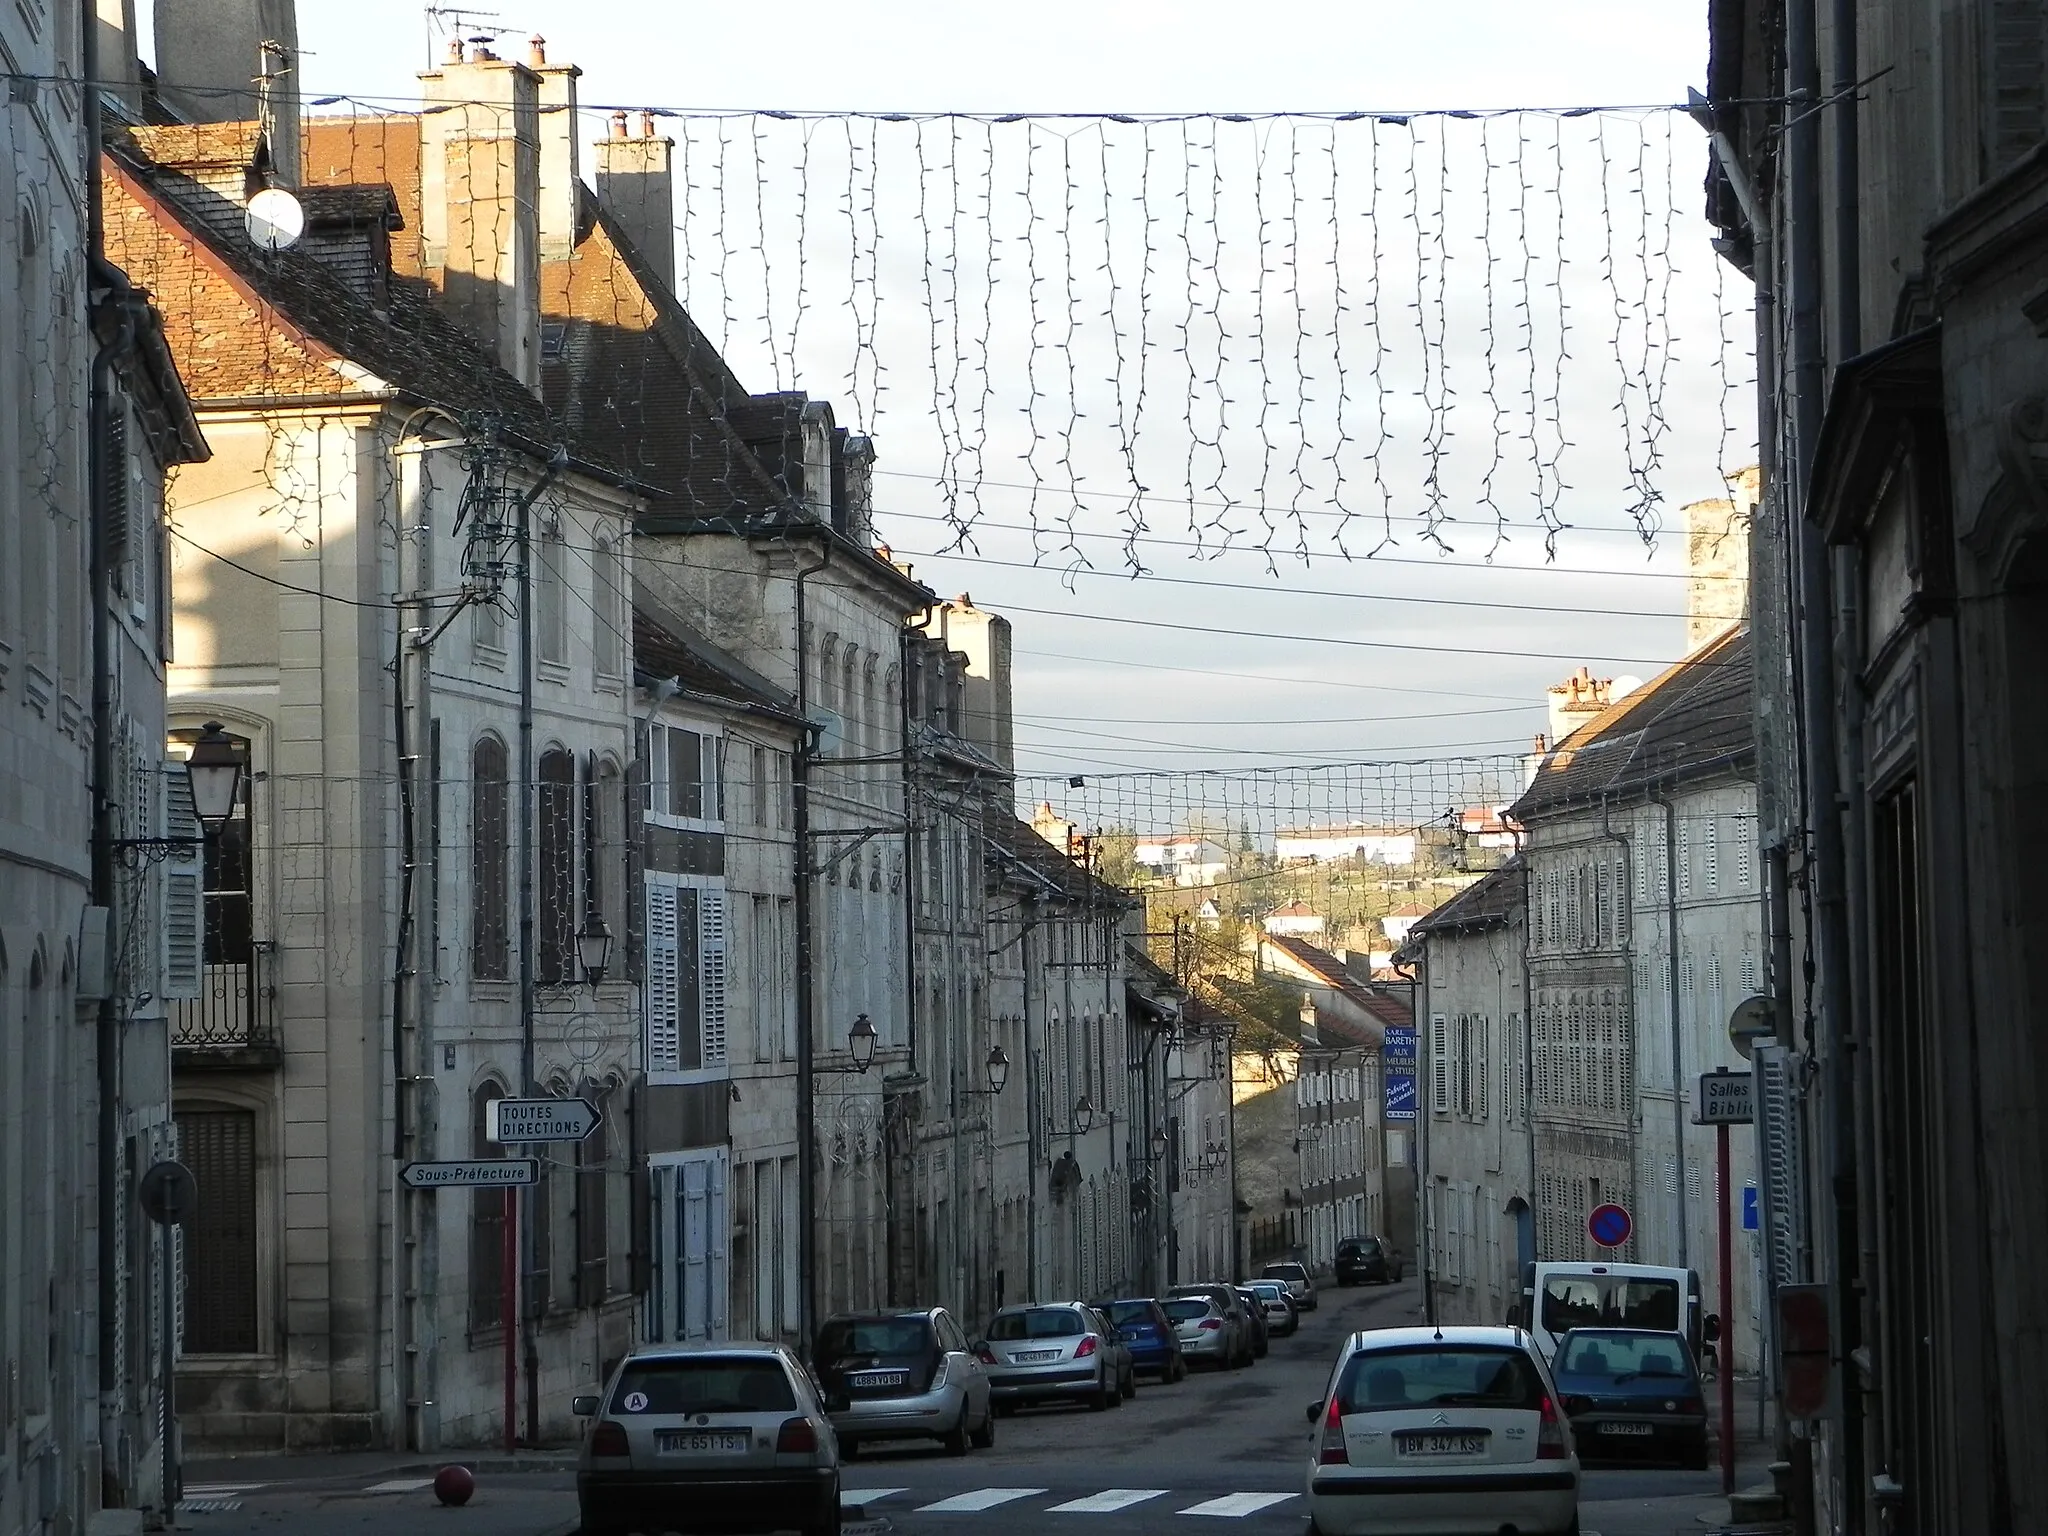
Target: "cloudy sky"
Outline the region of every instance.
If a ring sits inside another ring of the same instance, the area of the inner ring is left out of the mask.
[[[804,387],[877,437],[880,534],[931,583],[1016,619],[1020,768],[1061,773],[1422,757],[1514,750],[1543,725],[1543,689],[1585,661],[1599,674],[1647,674],[1682,647],[1681,543],[1668,532],[1647,550],[1629,510],[1648,496],[1667,522],[1753,454],[1747,391],[1746,290],[1716,271],[1698,218],[1702,142],[1682,117],[1608,117],[1098,124],[664,118],[688,163],[680,289],[751,388]],[[1705,41],[1697,5],[1581,0],[1568,5],[1065,0],[752,7],[508,1],[464,29],[545,34],[552,59],[580,64],[584,104],[716,111],[1231,114],[1643,105],[1676,101],[1703,78]],[[305,92],[401,106],[449,25],[408,0],[301,0]],[[1570,524],[1546,556],[1542,515]],[[1441,550],[1424,537],[1435,512],[1449,517]],[[947,514],[977,519],[964,549]]]

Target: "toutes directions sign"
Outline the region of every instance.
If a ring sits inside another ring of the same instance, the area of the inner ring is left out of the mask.
[[[502,1144],[581,1141],[597,1129],[603,1119],[598,1109],[585,1098],[547,1098],[495,1099],[487,1101],[489,1140]]]

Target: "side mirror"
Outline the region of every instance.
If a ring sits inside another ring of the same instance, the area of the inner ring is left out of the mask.
[[[595,1417],[600,1410],[600,1398],[595,1395],[577,1395],[572,1400],[572,1415],[581,1418]]]
[[[1708,1343],[1716,1342],[1720,1339],[1722,1331],[1721,1320],[1719,1314],[1710,1314],[1705,1317],[1703,1328],[1703,1337]]]
[[[1323,1409],[1323,1404],[1317,1401],[1307,1404],[1305,1416],[1308,1422],[1313,1423],[1318,1419]]]
[[[1521,1326],[1522,1320],[1521,1305],[1517,1303],[1508,1307],[1506,1321],[1508,1326],[1515,1327]]]

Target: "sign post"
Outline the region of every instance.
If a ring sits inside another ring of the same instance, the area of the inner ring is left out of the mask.
[[[1732,1212],[1735,1196],[1731,1177],[1729,1131],[1731,1125],[1753,1123],[1753,1079],[1751,1074],[1719,1071],[1700,1074],[1696,1099],[1699,1111],[1698,1123],[1712,1125],[1716,1131],[1718,1184],[1718,1260],[1722,1342],[1718,1376],[1720,1416],[1720,1458],[1723,1494],[1733,1492],[1735,1472],[1734,1416]]]
[[[182,1468],[178,1454],[175,1397],[176,1312],[175,1231],[197,1213],[198,1191],[194,1175],[180,1162],[168,1160],[151,1165],[138,1183],[138,1200],[149,1219],[162,1228],[160,1250],[160,1449],[161,1503],[166,1529],[171,1526],[182,1498]]]

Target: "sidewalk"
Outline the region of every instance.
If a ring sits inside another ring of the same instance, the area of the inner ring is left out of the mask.
[[[451,1449],[429,1455],[386,1451],[281,1453],[266,1452],[191,1458],[183,1464],[183,1483],[188,1488],[241,1483],[298,1486],[367,1484],[407,1476],[430,1477],[442,1466],[459,1463],[480,1476],[514,1473],[573,1472],[577,1455],[574,1446],[557,1449],[521,1450],[508,1455],[501,1449]]]

